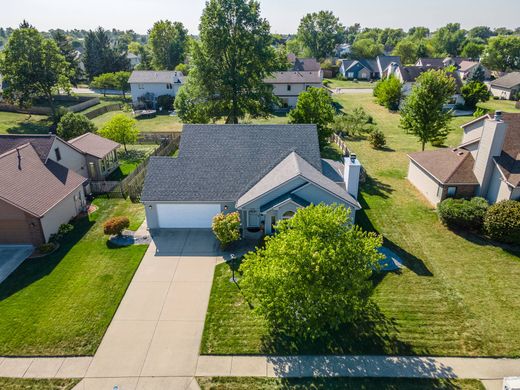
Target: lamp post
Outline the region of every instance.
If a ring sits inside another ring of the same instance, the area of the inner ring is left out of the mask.
[[[236,258],[235,254],[231,254],[230,257],[231,266],[232,270],[232,277],[230,280],[230,282],[235,283],[237,283],[238,279],[235,278],[235,266]]]

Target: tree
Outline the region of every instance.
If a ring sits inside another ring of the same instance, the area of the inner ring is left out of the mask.
[[[371,115],[367,114],[363,107],[356,107],[349,113],[345,113],[346,121],[344,122],[345,126],[344,131],[347,135],[352,136],[359,136],[371,133],[374,129],[375,124],[373,119]]]
[[[401,110],[401,118],[400,125],[407,133],[415,135],[421,143],[423,151],[427,142],[439,140],[447,136],[449,131],[448,126],[451,119],[451,113],[443,110],[443,106],[448,102],[455,92],[455,82],[454,78],[446,74],[445,70],[431,70],[422,74],[418,77],[410,95],[407,97]]]
[[[484,81],[486,77],[486,73],[483,67],[482,67],[480,63],[476,68],[470,75],[467,79],[468,83],[470,81],[478,81],[482,82]]]
[[[355,59],[374,58],[384,53],[384,47],[382,44],[378,43],[373,40],[369,38],[363,38],[355,41],[351,48],[351,52],[350,56]]]
[[[459,52],[464,41],[466,35],[465,31],[460,29],[460,23],[448,23],[445,27],[441,27],[434,33],[432,37],[431,42],[436,53],[436,55],[440,56],[444,55],[457,56]]]
[[[518,70],[520,70],[520,36],[497,36],[489,39],[487,46],[483,54],[482,63],[491,70],[495,70],[503,72]]]
[[[129,91],[130,87],[129,80],[131,73],[127,71],[121,71],[114,73],[114,74],[116,89],[117,89],[121,91],[123,95],[123,99],[126,99],[126,92]]]
[[[149,34],[149,43],[152,54],[152,64],[155,70],[174,70],[177,65],[185,60],[188,38],[188,30],[184,28],[183,24],[179,22],[173,22],[166,20],[160,20],[154,24]]]
[[[486,41],[495,34],[493,32],[489,27],[485,26],[477,26],[475,27],[474,27],[468,31],[468,38],[472,38],[472,39],[476,38],[480,39],[485,42]]]
[[[430,32],[429,28],[425,27],[418,26],[416,27],[411,27],[408,32],[408,36],[415,40],[420,40],[428,38],[430,34]]]
[[[97,76],[93,78],[90,84],[90,88],[98,89],[103,91],[103,95],[106,96],[106,91],[112,89],[117,89],[117,82],[115,77],[115,73],[105,73]]]
[[[88,132],[95,132],[97,129],[93,122],[90,121],[84,114],[78,113],[69,112],[60,119],[57,128],[57,135],[63,139],[67,141]]]
[[[329,125],[334,121],[334,109],[332,105],[332,99],[324,88],[318,88],[310,87],[307,91],[300,94],[295,108],[289,112],[289,123],[300,123],[315,124],[317,125],[320,148],[322,148],[328,144],[328,138],[332,135],[332,131]]]
[[[327,57],[332,54],[337,44],[342,43],[345,37],[345,30],[335,15],[330,11],[320,11],[316,13],[310,13],[304,16],[301,20],[298,29],[298,37],[301,41],[309,50],[312,56],[318,59],[322,59]]]
[[[233,212],[228,214],[220,213],[215,216],[212,221],[212,228],[213,232],[221,244],[223,248],[227,247],[231,243],[240,239],[240,212]]]
[[[348,44],[352,44],[356,39],[361,30],[361,25],[358,23],[348,26],[345,30],[345,35],[344,42]]]
[[[376,85],[373,92],[378,104],[383,106],[390,110],[395,111],[399,108],[399,106],[402,96],[402,84],[395,76],[391,76],[379,81]]]
[[[249,253],[245,256],[240,268],[243,273],[240,286],[253,303],[255,310],[265,318],[270,329],[282,335],[313,341],[336,334],[339,329],[355,322],[366,308],[372,288],[370,277],[381,256],[377,249],[382,245],[382,238],[374,233],[366,233],[352,223],[349,210],[342,206],[329,206],[321,204],[298,210],[292,219],[281,221],[276,225],[277,235],[266,238],[265,247]]]
[[[392,54],[401,57],[401,62],[404,64],[414,64],[417,60],[419,58],[418,53],[418,43],[411,39],[407,38],[400,41],[393,50]]]
[[[191,82],[191,78],[188,78],[187,83],[180,88],[174,102],[174,108],[180,120],[184,123],[192,123],[205,124],[210,121],[210,116],[206,102],[209,98],[203,89]]]
[[[226,123],[235,124],[247,114],[253,118],[269,116],[273,103],[272,88],[263,81],[273,69],[274,53],[270,45],[272,41],[269,23],[260,17],[260,4],[253,0],[209,0],[203,12],[200,25],[200,42],[192,42],[192,66],[189,77],[191,84],[190,93],[195,93],[189,98],[204,106],[196,108],[198,112],[204,111],[213,121],[225,117]],[[186,105],[188,109],[194,106]]]
[[[70,71],[70,75],[69,80],[72,85],[77,85],[81,79],[83,75],[79,63],[77,52],[73,47],[71,38],[66,35],[62,30],[55,30],[51,35],[53,40],[55,41],[58,47],[61,54],[62,54],[69,66]]]
[[[135,119],[131,118],[124,114],[117,114],[108,121],[98,132],[103,137],[110,139],[123,145],[126,154],[128,152],[126,145],[136,143],[139,132],[137,128],[137,123]]]
[[[285,45],[279,45],[274,49],[274,63],[273,70],[276,71],[287,71],[291,69],[292,65],[289,61],[288,58],[288,53],[286,48]]]
[[[465,104],[468,108],[475,109],[479,102],[484,102],[489,100],[491,95],[487,87],[483,82],[479,81],[470,81],[461,88],[461,94],[465,101]]]
[[[130,66],[129,61],[126,57],[126,46],[117,42],[112,42],[107,31],[100,27],[97,30],[88,32],[85,37],[84,66],[89,80],[92,80],[94,77],[104,73],[111,73],[124,70],[128,70]]]
[[[463,47],[461,55],[464,57],[478,60],[483,52],[485,48],[485,44],[480,44],[473,41],[468,41]]]
[[[3,92],[5,99],[21,106],[30,106],[33,99],[42,97],[46,99],[51,109],[53,119],[55,119],[56,109],[53,96],[61,90],[70,91],[70,68],[55,42],[50,39],[44,39],[36,29],[31,27],[24,27],[13,31],[3,52],[3,58],[0,63],[0,72],[6,85]]]

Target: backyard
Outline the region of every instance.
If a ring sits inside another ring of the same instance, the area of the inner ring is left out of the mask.
[[[123,179],[136,169],[136,167],[150,155],[151,155],[158,145],[152,144],[137,144],[133,145],[127,145],[127,151],[126,153],[123,147],[118,150],[119,167],[108,176],[107,180],[112,181],[119,181]]]
[[[375,82],[364,81],[342,80],[335,78],[327,79],[323,81],[329,81],[328,87],[333,89],[337,88],[354,89],[363,89],[374,88]]]
[[[350,327],[328,343],[309,344],[270,339],[263,319],[253,313],[238,288],[229,281],[231,271],[225,263],[216,268],[201,349],[202,354],[318,353],[334,353],[407,354],[463,356],[520,356],[520,292],[517,286],[520,280],[520,253],[498,247],[476,237],[460,235],[447,229],[440,223],[434,210],[406,179],[408,163],[407,153],[420,150],[420,145],[414,137],[406,134],[398,127],[399,115],[388,111],[375,103],[371,94],[335,95],[337,102],[347,111],[362,105],[373,117],[386,136],[388,148],[384,150],[373,150],[365,139],[348,140],[348,145],[358,156],[367,171],[368,178],[362,189],[360,200],[364,211],[357,213],[357,222],[367,229],[378,231],[385,236],[385,243],[402,257],[405,267],[402,271],[375,278],[371,305],[364,320],[355,327]],[[458,126],[473,118],[460,116],[452,121],[453,129],[445,144],[452,146],[457,145],[461,138],[461,130]]]
[[[140,132],[159,132],[163,131],[172,132],[180,132],[182,129],[182,124],[177,116],[171,116],[167,114],[159,114],[150,118],[137,118],[137,127]],[[116,115],[122,113],[132,118],[133,118],[132,112],[115,111],[111,111],[97,117],[92,120],[97,127],[100,128],[107,122]]]
[[[33,134],[46,133],[49,131],[50,121],[46,116],[40,115],[33,115],[0,111],[0,134]]]
[[[27,356],[42,355],[53,356],[76,355],[92,355],[96,350],[125,292],[128,285],[146,250],[147,245],[137,245],[116,249],[107,244],[107,237],[103,233],[102,222],[111,217],[122,215],[129,216],[132,230],[136,230],[144,220],[144,210],[142,205],[119,199],[98,198],[93,202],[99,209],[88,216],[77,220],[73,231],[63,242],[57,252],[40,259],[27,260],[0,285],[0,356]]]

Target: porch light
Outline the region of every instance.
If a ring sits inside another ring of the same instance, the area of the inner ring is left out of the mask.
[[[149,205],[148,208],[151,209],[152,209],[152,205]]]
[[[224,205],[224,210],[228,210],[228,206],[226,205]]]

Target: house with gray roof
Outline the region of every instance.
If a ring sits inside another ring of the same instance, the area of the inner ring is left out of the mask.
[[[501,99],[512,100],[518,99],[520,91],[520,72],[511,72],[491,82],[490,86],[490,90],[493,96],[497,97]]]
[[[132,98],[132,102],[134,106],[143,106],[151,108],[157,108],[157,98],[163,95],[176,96],[180,87],[184,84],[184,75],[178,71],[133,71],[129,79]],[[166,110],[171,108],[162,108]]]
[[[239,211],[244,231],[263,229],[267,235],[271,233],[277,221],[292,217],[297,210],[312,204],[341,204],[351,209],[353,218],[361,206],[357,200],[359,176],[361,165],[354,155],[347,157],[341,162],[322,159],[320,155],[316,125],[184,125],[178,157],[152,157],[149,162],[141,199],[145,206],[149,229],[192,228],[211,228],[212,220],[217,213]]]
[[[447,197],[456,197],[469,198],[475,196],[485,197],[491,204],[507,199],[520,200],[520,114],[502,113],[497,111],[493,117],[486,115],[462,125],[463,137],[460,145],[455,148],[447,148],[409,154],[408,180],[423,194],[430,203],[436,205]]]
[[[378,56],[374,59],[361,59],[341,60],[341,63],[339,71],[346,79],[368,80],[373,80],[380,79],[385,73],[388,67],[392,64],[400,65],[401,61],[399,56]]]
[[[309,87],[322,88],[323,86],[323,76],[321,70],[319,71],[289,71],[273,72],[271,75],[264,79],[264,83],[271,85],[273,89],[273,94],[279,98],[282,103],[282,106],[291,108],[296,106],[300,93],[305,92]]]

